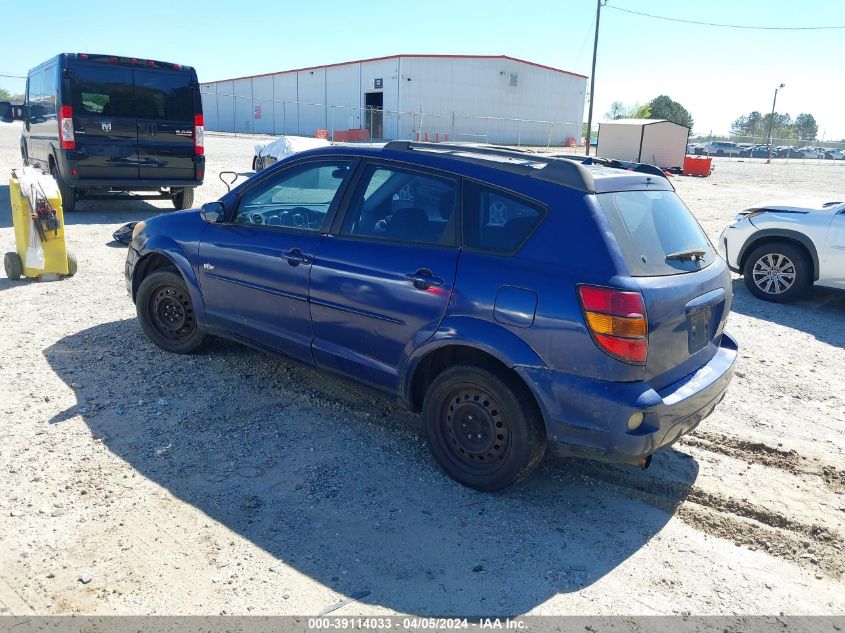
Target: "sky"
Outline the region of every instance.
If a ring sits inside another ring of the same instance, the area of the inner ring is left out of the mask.
[[[596,7],[596,0],[361,0],[354,2],[329,0],[221,1],[146,0],[142,3],[89,0],[82,2],[39,0],[38,32],[51,34],[38,38],[17,19],[4,20],[0,32],[6,53],[0,59],[0,74],[25,75],[28,69],[59,52],[94,52],[178,62],[196,67],[200,82],[394,54],[459,54],[508,55],[588,75],[590,71]],[[801,31],[742,30],[676,23],[625,13],[620,8],[687,20],[761,26],[845,26],[845,0],[709,0],[696,2],[671,0],[608,0],[601,13],[595,92],[594,121],[602,121],[612,102],[643,103],[663,93],[670,96],[692,112],[695,134],[725,134],[735,119],[754,110],[770,112],[776,86],[786,84],[778,94],[777,111],[795,116],[804,111],[814,115],[819,125],[819,137],[831,140],[845,139],[845,30]],[[22,93],[23,80],[0,77],[0,87]]]

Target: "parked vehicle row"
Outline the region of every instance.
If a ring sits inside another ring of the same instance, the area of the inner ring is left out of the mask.
[[[767,144],[758,145],[738,143],[723,141],[715,141],[707,143],[695,143],[687,145],[687,153],[697,155],[765,158],[769,158],[769,148]],[[775,146],[772,151],[772,158],[820,159],[839,160],[845,160],[845,149],[837,148],[813,147]]]
[[[482,490],[498,490],[531,474],[550,444],[558,453],[647,466],[654,452],[671,445],[711,413],[726,392],[737,356],[737,345],[723,330],[732,302],[729,270],[661,170],[651,166],[579,157],[549,157],[487,146],[391,142],[383,147],[335,146],[298,153],[273,164],[203,209],[159,215],[136,225],[126,261],[126,283],[144,333],[159,347],[178,354],[196,351],[213,335],[237,340],[359,381],[397,397],[424,417],[430,448],[443,469],[456,480]]]

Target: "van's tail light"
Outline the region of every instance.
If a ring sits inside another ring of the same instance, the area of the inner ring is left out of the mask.
[[[194,135],[195,155],[204,155],[204,119],[202,113],[194,116]]]
[[[73,150],[76,149],[75,137],[73,123],[73,114],[71,106],[65,105],[60,108],[58,121],[59,127],[60,145],[61,149]]]
[[[638,292],[623,291],[606,288],[582,285],[578,287],[578,291],[587,326],[597,345],[604,351],[613,357],[630,364],[645,364],[648,348],[648,326],[642,294]]]

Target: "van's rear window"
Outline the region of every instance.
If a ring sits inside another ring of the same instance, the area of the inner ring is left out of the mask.
[[[597,194],[597,197],[617,240],[631,276],[650,276],[667,275],[698,271],[714,261],[716,254],[704,232],[694,217],[673,191],[623,191]],[[687,257],[666,259],[670,254],[703,252],[702,258]]]
[[[132,70],[104,65],[79,64],[72,69],[73,82],[74,110],[80,114],[97,115],[105,117],[123,117],[175,121],[193,124],[194,110],[194,94],[191,84],[191,73],[140,69]]]

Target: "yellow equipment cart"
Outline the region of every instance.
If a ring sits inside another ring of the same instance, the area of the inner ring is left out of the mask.
[[[72,276],[76,273],[77,263],[73,254],[66,249],[61,196],[54,180],[31,167],[27,167],[18,172],[13,171],[9,184],[16,248],[16,252],[7,252],[4,257],[5,273],[10,280],[25,277],[46,280],[57,279],[63,276]]]

